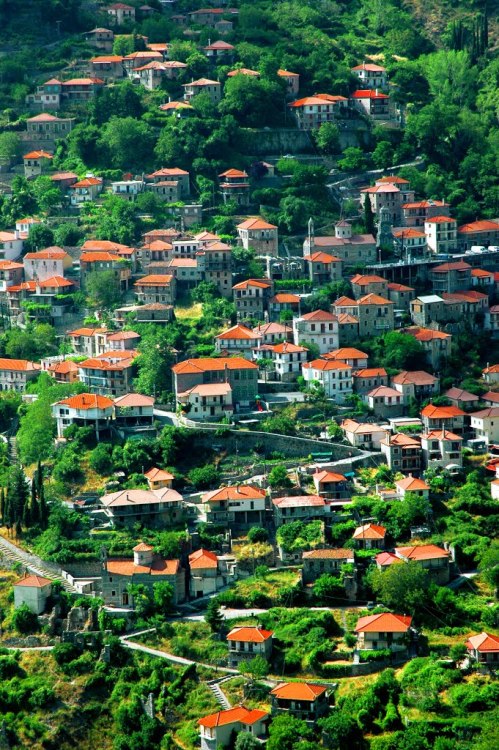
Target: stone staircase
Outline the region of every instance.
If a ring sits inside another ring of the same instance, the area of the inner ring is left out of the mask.
[[[22,550],[2,537],[0,537],[0,558],[4,558],[12,563],[19,563],[32,574],[44,577],[53,581],[57,580],[60,581],[63,588],[70,593],[79,593],[61,574],[56,572],[48,566],[38,557]]]
[[[231,708],[231,704],[221,689],[220,684],[233,677],[225,677],[218,680],[213,680],[207,683],[210,690],[213,694],[215,698],[223,710],[227,710]]]

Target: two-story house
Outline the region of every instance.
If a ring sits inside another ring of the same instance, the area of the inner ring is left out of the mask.
[[[276,256],[278,253],[278,228],[260,218],[250,218],[237,225],[237,229],[240,243],[246,249],[253,249],[257,255],[265,255]]]
[[[346,419],[340,424],[345,433],[345,437],[351,445],[366,450],[380,450],[381,440],[385,438],[388,433],[387,429],[379,425],[367,423],[360,423],[353,419]]]
[[[231,747],[234,737],[240,733],[247,733],[261,743],[266,739],[269,714],[259,709],[248,709],[242,705],[234,707],[205,716],[198,720],[200,731],[200,742],[201,750],[214,750]]]
[[[361,650],[376,650],[389,649],[395,652],[405,651],[407,647],[407,638],[412,622],[412,617],[408,616],[389,613],[380,613],[359,618],[355,630],[357,637],[357,647]]]
[[[269,662],[272,652],[272,641],[273,631],[266,630],[258,626],[234,627],[227,635],[227,639],[229,650],[228,662],[230,667],[237,667],[243,661],[249,661],[259,656]]]
[[[260,488],[250,485],[232,485],[208,492],[203,495],[202,499],[208,523],[240,528],[255,526],[260,526],[264,523],[265,515],[266,493]]]
[[[72,258],[60,247],[54,246],[35,252],[29,252],[24,255],[23,262],[25,277],[28,280],[44,281],[47,279],[58,276],[63,278],[66,272],[72,268]]]
[[[424,371],[403,371],[392,377],[391,382],[393,388],[401,393],[403,397],[403,403],[407,404],[413,399],[417,401],[422,401],[438,394],[439,390],[439,379]]]
[[[241,324],[237,324],[219,334],[215,338],[215,348],[217,353],[226,355],[237,354],[251,360],[253,348],[258,345],[260,338],[253,330]]]
[[[439,406],[429,403],[421,412],[421,417],[423,422],[424,430],[427,432],[434,430],[446,429],[462,436],[465,425],[465,419],[466,415],[464,411],[454,406]]]
[[[72,184],[69,189],[70,193],[70,201],[72,206],[79,206],[85,202],[94,201],[103,189],[103,179],[89,176]]]
[[[122,396],[133,391],[133,378],[135,374],[134,361],[138,353],[133,350],[123,350],[121,351],[110,351],[85,360],[79,364],[79,379],[90,391],[105,395]]]
[[[141,489],[121,490],[102,496],[99,501],[101,508],[113,527],[133,526],[136,522],[149,527],[161,528],[181,523],[183,518],[183,509],[182,496],[175,490],[168,488],[163,488],[155,491]]]
[[[403,479],[395,481],[395,484],[397,495],[403,500],[408,493],[416,495],[425,499],[429,499],[430,488],[428,484],[422,479],[414,477],[409,472],[408,476]]]
[[[208,358],[188,359],[173,366],[172,371],[174,375],[174,384],[176,396],[198,385],[214,383],[227,383],[231,386],[234,405],[247,406],[254,402],[258,391],[258,366],[241,357],[222,357],[218,358]]]
[[[391,471],[406,473],[412,472],[417,473],[421,470],[422,460],[422,454],[421,443],[418,439],[402,433],[388,435],[380,441],[381,452],[385,455],[387,464]]]
[[[425,234],[427,238],[427,245],[430,251],[435,254],[448,253],[457,250],[457,221],[448,216],[439,215],[431,217],[425,219],[424,228]]]
[[[173,305],[176,297],[176,280],[174,275],[168,274],[150,274],[139,279],[134,285],[136,297],[138,302],[143,304],[160,303],[167,305]]]
[[[432,268],[430,273],[430,277],[434,293],[439,295],[445,292],[453,293],[471,288],[471,273],[472,267],[467,263],[463,261],[457,261],[441,264]]]
[[[375,388],[388,385],[388,375],[385,368],[364,368],[362,369],[353,371],[352,375],[353,379],[353,391],[362,397]]]
[[[221,82],[205,78],[201,78],[186,84],[183,84],[185,100],[189,103],[195,97],[199,94],[207,94],[214,104],[218,104],[221,99]]]
[[[263,321],[268,308],[270,299],[273,295],[273,283],[267,279],[248,279],[233,286],[233,297],[236,308],[237,316],[239,320],[249,320],[254,319]]]
[[[296,345],[311,345],[318,348],[320,354],[324,354],[339,347],[339,328],[337,316],[327,311],[321,310],[317,310],[293,319],[293,338]]]
[[[387,386],[379,386],[365,394],[364,399],[376,416],[381,417],[400,416],[403,411],[403,396],[396,390]]]
[[[368,523],[356,528],[352,536],[352,540],[356,543],[356,546],[362,549],[384,549],[387,529],[379,524]]]
[[[499,443],[499,407],[487,407],[487,408],[470,414],[471,420],[471,427],[474,431],[476,439],[482,439],[488,444],[486,445]]]
[[[104,433],[108,434],[115,413],[113,400],[101,395],[90,393],[85,393],[72,396],[52,404],[52,414],[57,424],[57,437],[62,438],[66,429],[74,424],[78,427],[91,427],[96,431],[97,440]]]
[[[322,359],[317,359],[302,365],[302,373],[305,380],[309,385],[317,381],[324,389],[326,397],[332,399],[337,403],[344,403],[345,399],[352,393],[352,366],[346,362]]]
[[[220,180],[220,189],[224,203],[232,201],[241,206],[248,206],[250,201],[250,187],[248,175],[245,171],[231,168],[218,175]]]
[[[37,378],[40,373],[41,367],[39,364],[27,360],[3,358],[0,358],[0,391],[17,391],[21,392],[25,390],[28,383]]]
[[[309,277],[315,287],[319,287],[324,284],[340,280],[342,276],[343,261],[339,257],[318,250],[304,257],[308,271]]]
[[[219,382],[221,383],[212,383],[198,384],[186,391],[177,394],[177,401],[182,411],[186,413],[191,420],[196,421],[221,421],[227,418],[231,418],[234,412],[233,394],[232,389],[229,383]]]
[[[330,700],[328,686],[301,682],[294,682],[290,683],[281,683],[271,690],[271,715],[289,715],[307,722],[312,725],[316,723],[318,719],[329,714]]]
[[[423,461],[425,467],[435,468],[462,467],[462,437],[444,428],[439,430],[432,430],[421,435],[421,445]]]

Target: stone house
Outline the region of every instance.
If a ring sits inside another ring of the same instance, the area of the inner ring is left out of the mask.
[[[347,564],[354,565],[355,561],[355,554],[353,550],[349,549],[340,549],[316,549],[303,552],[302,557],[303,564],[302,571],[302,582],[305,584],[312,583],[325,573],[334,576],[338,576],[343,566]]]
[[[183,507],[182,496],[173,489],[163,488],[155,491],[138,489],[130,490],[122,490],[102,496],[99,502],[105,515],[114,527],[131,526],[137,522],[149,527],[161,527],[181,523],[183,516]]]
[[[421,470],[422,464],[422,450],[420,440],[402,433],[388,435],[380,441],[381,450],[391,471],[399,471],[403,473],[413,472],[417,473]]]
[[[313,236],[305,238],[303,248],[305,256],[311,256],[317,252],[322,252],[338,258],[343,262],[344,267],[354,267],[360,264],[365,265],[376,262],[377,255],[375,238],[371,234],[353,235],[351,223],[343,219],[335,225],[335,236]]]
[[[233,296],[238,319],[247,320],[255,319],[263,321],[269,305],[270,299],[273,295],[273,283],[267,279],[248,279],[233,286]]]
[[[23,360],[4,358],[0,358],[0,391],[25,391],[28,382],[37,378],[42,367],[38,364],[27,360]]]
[[[412,398],[418,401],[422,401],[439,394],[439,379],[424,371],[403,371],[392,377],[391,384],[395,390],[399,391],[403,395],[403,404],[408,404]]]
[[[328,715],[330,708],[330,698],[327,686],[310,683],[299,682],[281,683],[271,690],[271,715],[290,715],[307,722],[308,724],[313,725],[322,717]]]
[[[155,583],[167,582],[173,587],[173,603],[177,604],[185,600],[185,571],[181,566],[179,560],[166,560],[155,554],[152,546],[140,542],[133,550],[133,559],[109,559],[105,557],[102,567],[101,578],[102,596],[106,605],[120,608],[133,609],[134,605],[133,597],[129,590],[130,584],[142,584],[152,593]]]
[[[375,415],[380,417],[399,416],[403,411],[403,396],[396,390],[387,386],[380,386],[366,393],[364,398]]]
[[[277,226],[271,224],[258,217],[250,218],[237,225],[237,229],[240,242],[245,249],[253,249],[257,255],[266,255],[275,256],[278,252],[278,230]]]
[[[241,357],[221,357],[219,358],[205,358],[191,359],[178,363],[171,368],[174,375],[174,386],[177,399],[179,393],[183,393],[198,385],[213,383],[228,383],[231,387],[234,406],[248,406],[255,401],[258,391],[258,369],[257,365]]]
[[[374,389],[383,386],[388,386],[388,376],[386,370],[383,368],[365,368],[352,372],[353,382],[353,391],[358,395],[363,396]]]
[[[340,280],[342,277],[342,269],[343,261],[338,257],[322,251],[315,251],[309,255],[305,255],[304,259],[308,270],[309,277],[315,287],[320,287],[321,285]]]

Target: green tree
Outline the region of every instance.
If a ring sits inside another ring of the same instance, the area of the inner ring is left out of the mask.
[[[221,612],[218,602],[214,599],[210,599],[204,617],[205,621],[213,632],[219,632],[224,622],[224,618]]]
[[[25,249],[30,252],[38,251],[54,245],[54,233],[49,227],[42,223],[40,223],[31,227],[28,239],[24,242]]]
[[[224,88],[224,97],[219,106],[220,113],[234,116],[243,127],[259,127],[278,123],[282,117],[282,104],[284,100],[283,93],[279,83],[250,76],[242,75],[237,75],[226,80]]]
[[[427,599],[427,591],[429,583],[427,571],[414,561],[389,566],[387,570],[374,570],[370,575],[370,584],[374,592],[386,606],[400,611],[413,613],[418,611]]]
[[[304,721],[295,717],[291,715],[279,715],[275,716],[269,728],[269,738],[266,745],[267,750],[294,750],[298,742],[302,740],[312,740],[314,737],[313,729]]]
[[[22,154],[22,145],[18,133],[14,132],[6,131],[0,134],[0,160],[7,162],[13,162],[18,160]]]
[[[410,370],[423,369],[426,364],[426,357],[424,349],[421,343],[413,336],[395,331],[391,331],[384,336],[383,343],[384,349],[383,366],[390,368],[395,368],[401,370]]]
[[[235,750],[258,750],[261,748],[261,744],[251,733],[247,732],[240,732],[237,736],[235,744]]]
[[[328,155],[340,153],[340,131],[337,124],[332,122],[324,122],[315,135],[315,140],[318,147],[321,152]]]
[[[109,310],[119,305],[122,300],[122,296],[119,278],[117,278],[114,271],[111,270],[107,271],[99,271],[92,272],[86,277],[85,287],[91,307],[102,310]]]
[[[34,180],[32,189],[40,210],[49,214],[58,206],[62,204],[63,200],[63,196],[60,190],[48,176],[41,175]]]
[[[340,709],[333,712],[327,717],[320,720],[320,726],[324,734],[326,746],[335,750],[353,750],[363,747],[362,733],[355,719],[345,710]]]
[[[499,587],[499,540],[492,540],[489,547],[485,551],[480,558],[479,567],[480,572],[483,578],[490,587],[496,589]]]
[[[140,96],[136,88],[131,81],[127,80],[120,83],[116,83],[112,86],[102,87],[89,105],[90,116],[97,126],[99,126],[106,122],[113,116],[119,118],[140,118],[144,112]],[[96,132],[100,137],[100,131]]]
[[[207,489],[218,482],[220,474],[217,468],[213,464],[208,464],[202,467],[197,467],[190,470],[188,474],[188,481],[193,484],[196,489]]]
[[[20,534],[22,530],[22,524],[26,514],[25,507],[29,499],[29,486],[22,468],[18,464],[14,464],[9,472],[7,481],[6,498],[6,506],[9,510],[8,517],[10,527],[15,527],[16,534]]]
[[[351,146],[344,149],[342,159],[338,161],[338,167],[343,171],[361,171],[367,168],[367,161],[366,156],[360,148]]]
[[[240,665],[240,671],[244,674],[248,674],[252,680],[260,680],[266,677],[269,672],[269,665],[265,658],[259,655],[256,656],[256,657],[248,661],[242,662]]]
[[[157,334],[142,341],[139,348],[140,354],[136,362],[138,370],[138,375],[135,381],[135,387],[138,392],[156,397],[161,401],[168,399],[172,389],[172,377],[171,368],[175,361],[174,355],[171,348],[166,341],[163,332]]]
[[[151,155],[155,142],[154,131],[147,124],[132,117],[122,117],[113,116],[103,128],[101,139],[103,145],[108,149],[112,165],[119,169],[143,170],[151,161]]]
[[[271,470],[268,476],[268,482],[269,486],[273,489],[286,489],[292,487],[292,483],[288,475],[287,468],[283,465],[275,465]]]
[[[364,201],[364,228],[366,233],[376,236],[375,219],[374,214],[372,209],[372,205],[368,195],[366,195]]]
[[[111,443],[99,443],[93,450],[90,455],[89,464],[92,469],[102,476],[109,476],[113,469],[112,451],[113,447]]]
[[[12,619],[12,625],[17,632],[24,635],[36,632],[39,630],[39,626],[38,619],[35,613],[32,612],[26,604],[23,604],[15,610]]]
[[[393,163],[394,155],[395,153],[392,144],[388,141],[383,140],[378,142],[372,154],[372,159],[376,168],[383,169],[390,167]]]
[[[76,246],[83,236],[82,232],[76,225],[68,223],[61,223],[54,231],[54,240],[56,245],[64,247],[65,246]]]
[[[315,581],[312,588],[315,599],[325,606],[332,606],[332,600],[345,598],[345,591],[342,585],[340,578],[329,574],[323,574]]]
[[[171,610],[174,597],[174,590],[172,585],[165,581],[153,583],[153,599],[155,607],[160,614],[166,614]]]

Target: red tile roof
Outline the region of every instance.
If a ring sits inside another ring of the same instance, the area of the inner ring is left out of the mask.
[[[337,319],[336,315],[324,310],[317,310],[306,314],[302,315],[302,320],[313,322],[325,322],[336,321]]]
[[[140,575],[175,576],[178,572],[180,568],[180,564],[179,560],[172,560],[154,559],[151,564],[138,565],[134,564],[133,560],[107,560],[106,567],[108,573],[130,577],[134,575]]]
[[[43,588],[48,585],[52,583],[52,580],[38,575],[27,575],[13,586],[17,587],[24,587]]]
[[[325,685],[319,685],[310,683],[296,682],[291,683],[281,683],[271,690],[271,695],[275,695],[279,699],[303,701],[308,701],[313,702],[318,697],[326,692],[327,688]]]
[[[396,487],[408,492],[415,491],[428,490],[429,492],[430,487],[424,480],[420,479],[410,476],[409,476],[395,482]]]
[[[368,354],[358,349],[351,347],[344,347],[339,349],[332,351],[326,354],[322,355],[322,358],[330,360],[334,360],[345,361],[351,359],[368,359]]]
[[[154,482],[159,481],[167,481],[172,480],[176,477],[169,472],[156,467],[154,467],[146,471],[144,475],[147,479]]]
[[[321,497],[317,495],[305,495],[301,496],[289,496],[274,498],[272,500],[273,505],[279,508],[304,507],[320,507],[325,505],[325,500]]]
[[[371,72],[385,72],[386,70],[385,68],[375,64],[365,62],[350,69],[353,71],[358,71],[365,70]],[[395,178],[399,180],[402,178]],[[386,177],[381,179],[387,179]],[[408,181],[403,181],[406,182]]]
[[[194,552],[189,555],[189,563],[191,569],[216,569],[218,566],[218,558],[216,554],[205,549],[201,549]]]
[[[200,372],[221,371],[226,369],[233,370],[243,369],[258,370],[258,366],[254,363],[247,360],[241,357],[224,357],[216,358],[210,358],[188,359],[173,366],[172,371],[177,374],[188,373],[192,374]]]
[[[29,361],[25,360],[4,358],[0,358],[0,371],[32,371],[41,369],[39,364]]]
[[[483,632],[477,635],[470,636],[466,643],[466,647],[477,651],[480,653],[499,653],[499,637]]]
[[[260,499],[264,498],[266,494],[264,490],[250,485],[233,485],[214,490],[204,494],[202,498],[203,502],[215,502],[233,500],[256,499]]]
[[[425,560],[441,558],[449,558],[450,553],[444,549],[433,544],[428,544],[417,546],[395,547],[395,552],[400,556],[408,560],[420,561]]]
[[[247,724],[252,724],[268,716],[267,712],[257,709],[250,710],[242,706],[238,706],[229,709],[220,711],[206,716],[198,720],[198,724],[206,728],[212,728],[240,723]]]
[[[421,416],[433,419],[445,419],[460,416],[465,416],[465,412],[455,406],[436,406],[430,402],[421,412]]]
[[[354,632],[372,632],[406,633],[412,622],[412,617],[393,614],[391,613],[380,613],[359,618]]]
[[[259,339],[258,334],[254,333],[251,329],[243,325],[238,324],[225,331],[220,334],[218,334],[215,338],[219,340],[254,340]]]
[[[345,560],[354,559],[354,551],[350,549],[337,548],[335,549],[317,549],[303,552],[302,557],[304,559],[324,559]]]
[[[273,631],[269,630],[265,630],[259,627],[244,626],[234,628],[228,633],[227,638],[228,641],[236,641],[252,643],[262,643],[272,637]]]
[[[384,539],[386,535],[386,528],[380,525],[370,523],[356,528],[352,536],[353,539],[358,540],[368,539],[369,540],[377,540]]]
[[[401,384],[413,384],[418,386],[429,385],[433,385],[437,382],[437,378],[424,371],[403,371],[392,377],[392,383]]]
[[[351,98],[356,99],[389,99],[389,95],[373,90],[358,90],[351,94]]]
[[[489,220],[477,220],[479,221],[472,222],[462,225],[458,229],[458,233],[471,233],[478,232],[499,231],[499,223],[495,221]]]
[[[65,405],[78,410],[84,410],[97,409],[104,410],[113,407],[114,403],[112,399],[96,394],[85,393],[83,394],[78,394],[57,402],[60,405]]]

